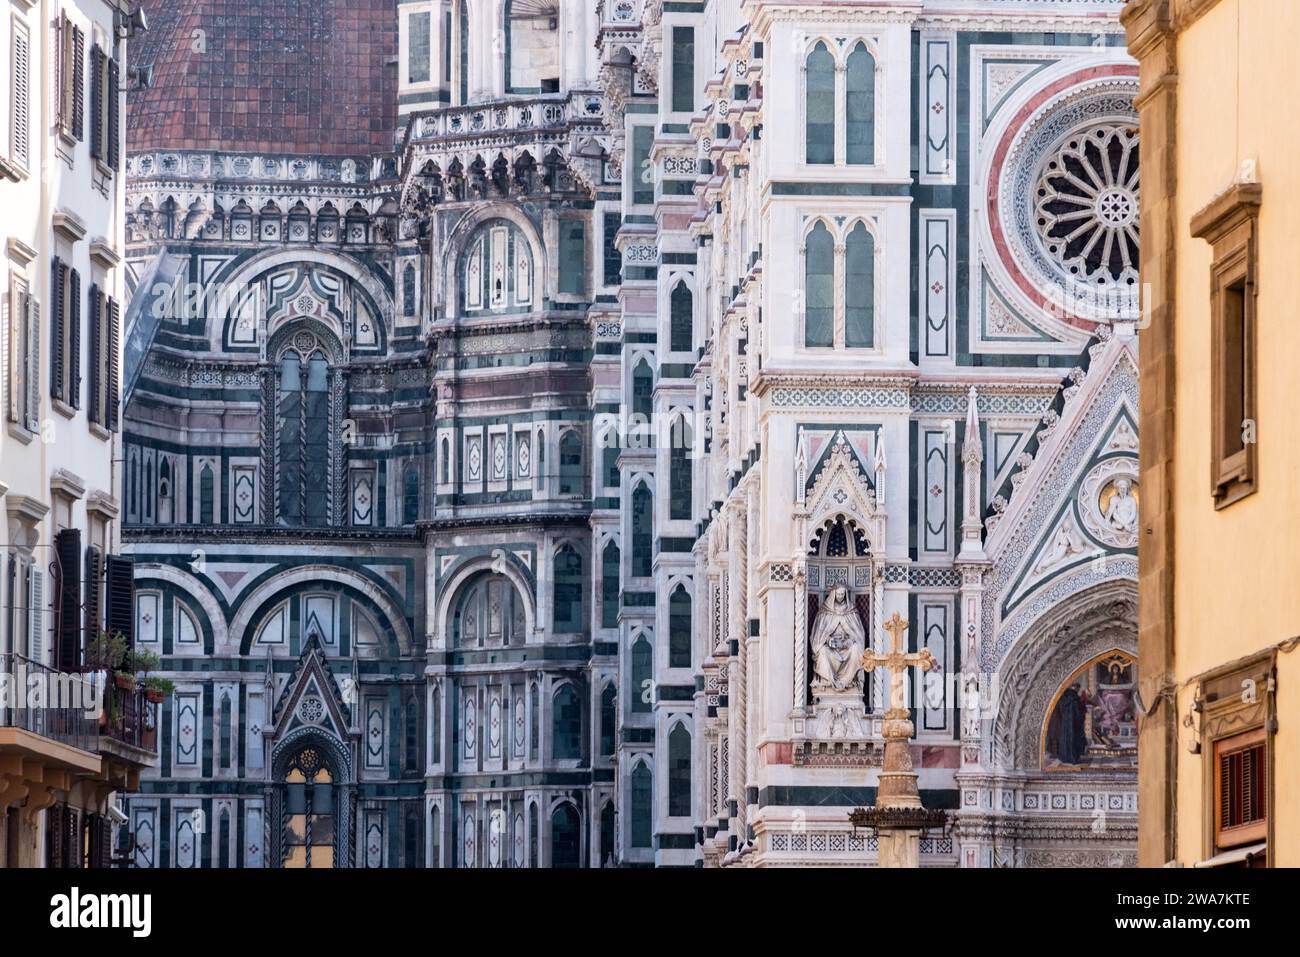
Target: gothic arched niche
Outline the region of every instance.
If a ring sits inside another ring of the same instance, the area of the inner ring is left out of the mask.
[[[521,597],[511,581],[502,574],[488,573],[475,578],[462,587],[461,593],[455,603],[452,622],[453,646],[464,648],[473,648],[515,644],[524,642],[527,627],[525,607]]]
[[[1117,648],[1090,660],[1072,674],[1057,691],[1049,707],[1042,727],[1041,766],[1045,771],[1117,770],[1135,769],[1137,765],[1137,732],[1135,697],[1139,664],[1134,656]]]
[[[1000,768],[1035,772],[1044,768],[1043,749],[1047,724],[1060,703],[1061,695],[1089,665],[1120,652],[1134,658],[1137,640],[1136,584],[1129,580],[1114,580],[1093,586],[1064,600],[1047,611],[1013,647],[997,674],[996,707],[992,730],[992,762]],[[1133,765],[1112,765],[1105,770],[1133,771]]]
[[[518,226],[504,219],[492,219],[482,224],[473,232],[463,248],[460,263],[460,308],[466,314],[528,311],[538,299],[535,295],[535,266],[530,245]]]

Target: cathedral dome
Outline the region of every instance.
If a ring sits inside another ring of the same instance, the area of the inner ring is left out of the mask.
[[[391,150],[396,120],[397,11],[393,0],[143,0],[151,29],[133,40],[128,54],[132,64],[155,67],[152,88],[130,91],[127,144],[130,151],[182,149],[354,156]]]

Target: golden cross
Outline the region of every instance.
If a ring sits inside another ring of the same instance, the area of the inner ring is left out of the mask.
[[[938,667],[938,662],[927,648],[911,654],[905,650],[905,635],[910,623],[895,612],[883,626],[891,636],[891,651],[881,656],[870,650],[866,651],[861,658],[862,667],[869,673],[879,667],[889,670],[891,691],[889,704],[890,710],[904,710],[903,680],[909,667],[918,666],[925,672]]]

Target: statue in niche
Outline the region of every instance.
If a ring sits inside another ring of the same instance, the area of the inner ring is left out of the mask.
[[[1126,478],[1118,478],[1110,488],[1103,490],[1099,504],[1107,525],[1119,532],[1135,535],[1137,530],[1138,510],[1138,498],[1130,480]]]
[[[818,611],[810,641],[815,678],[813,684],[814,690],[838,691],[862,691],[862,672],[861,659],[866,649],[866,634],[847,587],[839,584],[830,590],[825,603]]]

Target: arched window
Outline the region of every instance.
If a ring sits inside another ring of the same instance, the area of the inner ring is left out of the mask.
[[[230,867],[230,840],[231,826],[229,810],[223,807],[220,814],[217,837],[218,853],[217,867],[225,869]]]
[[[819,42],[806,59],[806,162],[810,164],[830,164],[834,163],[835,143],[835,61],[824,42]]]
[[[616,742],[616,699],[617,693],[615,685],[612,681],[604,688],[601,698],[600,752],[601,756],[613,756]]]
[[[430,831],[430,856],[429,867],[436,868],[441,868],[441,815],[439,807],[435,805],[431,808],[429,825]]]
[[[404,843],[404,858],[403,865],[407,868],[416,868],[423,865],[423,857],[419,830],[420,818],[417,805],[408,804],[405,810],[403,831]]]
[[[540,735],[540,696],[538,686],[533,684],[530,691],[530,758],[535,760],[539,757]]]
[[[609,540],[602,552],[601,619],[601,628],[617,628],[620,608],[620,551],[615,541]]]
[[[874,116],[875,100],[875,60],[864,44],[859,42],[846,60],[846,163],[870,165],[875,162],[874,150],[875,140]]]
[[[536,489],[543,492],[545,488],[545,466],[546,450],[544,432],[539,429],[537,433],[536,446]]]
[[[286,798],[285,835],[285,868],[332,868],[335,860],[335,799],[333,778],[317,749],[309,746],[302,749],[293,759],[285,776]]]
[[[691,813],[691,736],[684,723],[678,723],[669,735],[668,760],[668,815],[675,817],[689,817]]]
[[[651,493],[643,482],[638,485],[633,494],[632,509],[632,576],[647,577],[652,574],[653,560],[653,506]]]
[[[636,365],[633,372],[633,387],[632,406],[633,413],[642,418],[644,424],[648,424],[653,414],[653,404],[654,374],[648,362],[643,357]]]
[[[576,868],[580,866],[581,850],[581,828],[579,814],[572,804],[562,803],[553,811],[551,819],[551,867],[556,868]]]
[[[214,524],[215,498],[213,469],[206,463],[201,467],[199,485],[200,493],[199,497],[200,501],[199,510],[200,523],[206,526]]]
[[[522,598],[509,579],[502,575],[488,574],[474,580],[465,589],[455,608],[452,623],[452,636],[456,647],[467,648],[512,644],[523,640],[526,627],[526,617]]]
[[[466,244],[461,267],[462,307],[466,313],[517,311],[531,307],[533,300],[533,258],[529,243],[518,228],[505,220],[493,220],[480,227]]]
[[[641,634],[634,642],[631,649],[631,712],[636,713],[650,713],[653,703],[653,650],[645,635]]]
[[[575,430],[569,430],[562,435],[559,445],[560,466],[559,493],[571,495],[581,494],[583,490],[583,454],[581,437]]]
[[[674,668],[683,667],[690,667],[692,647],[692,602],[687,590],[681,583],[673,591],[669,600],[669,666]]]
[[[321,527],[327,523],[330,481],[329,448],[331,429],[329,406],[329,366],[323,351],[318,348],[306,355],[290,349],[281,357],[276,410],[277,457],[280,525]]]
[[[434,689],[431,695],[430,704],[430,720],[431,758],[432,763],[437,764],[440,760],[440,740],[441,726],[440,695],[438,690]]]
[[[848,347],[871,348],[874,344],[874,239],[863,223],[858,221],[846,238],[844,262],[845,343]]]
[[[603,453],[604,484],[609,487],[618,488],[621,484],[621,476],[618,464],[618,459],[621,451],[620,446],[620,438],[618,432],[611,429],[606,438]]]
[[[220,707],[219,720],[220,724],[219,739],[219,766],[222,770],[231,768],[232,752],[232,706],[229,694],[223,694]]]
[[[416,772],[419,767],[419,735],[420,725],[418,703],[413,699],[407,702],[405,729],[405,766],[407,771]]]
[[[450,444],[448,439],[444,437],[441,442],[441,451],[439,465],[439,483],[444,485],[449,484],[450,478]]]
[[[584,626],[583,605],[584,579],[582,558],[572,546],[566,544],[557,553],[555,558],[553,591],[554,625],[556,632],[581,632]]]
[[[582,758],[582,709],[578,694],[572,685],[566,683],[553,696],[552,731],[552,757],[557,760],[573,760]]]
[[[651,848],[653,795],[652,774],[649,768],[644,762],[640,762],[633,769],[631,775],[631,798],[630,802],[631,822],[631,847],[636,848]]]
[[[834,345],[834,240],[825,223],[819,220],[805,238],[804,329],[804,344],[808,347],[830,347]]]
[[[690,456],[692,440],[691,431],[683,415],[675,420],[669,454],[669,478],[670,482],[669,517],[674,520],[688,520],[692,517],[693,505],[692,499],[693,489],[693,464]]]
[[[418,470],[414,467],[409,467],[405,473],[403,483],[403,525],[415,525],[419,518],[420,487]]]
[[[403,273],[403,293],[404,315],[408,317],[416,316],[416,271],[414,265],[407,263]]]
[[[530,803],[529,808],[529,867],[538,868],[540,864],[538,857],[539,827],[539,815],[536,803]]]
[[[600,818],[600,861],[602,867],[612,867],[615,863],[616,841],[615,837],[616,823],[616,815],[613,802],[607,802],[602,806]]]
[[[679,280],[671,292],[670,301],[670,350],[675,351],[689,351],[694,348],[693,337],[693,300],[691,292],[685,282]]]

